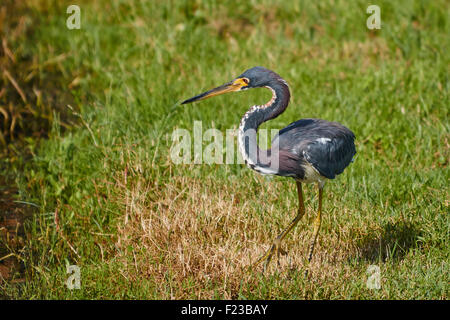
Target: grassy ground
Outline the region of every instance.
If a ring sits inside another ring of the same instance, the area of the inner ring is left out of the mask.
[[[32,160],[23,164],[24,169],[14,173],[18,191],[17,199],[34,211],[26,226],[22,247],[4,246],[21,262],[24,271],[0,282],[2,295],[12,298],[114,298],[181,299],[190,298],[295,299],[447,299],[449,291],[449,220],[448,163],[450,146],[448,97],[449,83],[449,6],[447,1],[380,1],[382,29],[374,32],[366,28],[368,2],[360,1],[291,1],[116,1],[79,1],[82,17],[80,30],[66,29],[66,2],[33,1],[29,4],[32,15],[37,17],[33,42],[27,43],[29,51],[39,56],[37,72],[45,78],[45,64],[58,56],[57,65],[79,121],[67,131],[55,111],[49,138],[34,150]],[[176,127],[192,131],[194,121],[201,120],[204,129],[215,127],[223,132],[236,126],[247,107],[270,100],[270,93],[262,89],[227,95],[195,105],[175,106],[177,102],[232,79],[248,68],[258,64],[273,69],[289,82],[294,99],[285,113],[262,128],[281,128],[299,118],[316,117],[340,122],[355,131],[359,157],[340,177],[325,186],[324,217],[308,280],[302,276],[317,203],[316,189],[311,185],[305,190],[307,215],[283,243],[289,253],[265,273],[247,270],[295,215],[297,202],[294,182],[285,178],[265,178],[240,165],[176,165],[170,160],[171,134]],[[79,265],[81,272],[81,290],[66,289],[66,265]],[[368,266],[377,265],[381,272],[381,290],[367,289]]]

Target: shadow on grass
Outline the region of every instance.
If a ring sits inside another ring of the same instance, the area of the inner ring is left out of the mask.
[[[393,223],[389,222],[382,226],[381,234],[377,231],[373,231],[363,238],[358,244],[361,258],[369,262],[374,263],[381,261],[394,260],[398,261],[403,259],[410,249],[416,249],[421,247],[422,245],[421,237],[423,233],[416,224],[401,221]]]

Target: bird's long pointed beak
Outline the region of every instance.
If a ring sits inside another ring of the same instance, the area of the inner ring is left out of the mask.
[[[248,84],[248,79],[244,78],[239,78],[220,86],[193,97],[182,102],[181,104],[186,104],[206,99],[215,96],[230,92],[233,92],[241,90],[241,88],[247,86]]]

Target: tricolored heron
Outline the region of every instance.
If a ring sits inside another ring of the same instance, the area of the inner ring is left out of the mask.
[[[349,129],[339,123],[318,119],[303,119],[292,123],[280,131],[271,143],[271,149],[265,150],[259,150],[256,138],[256,131],[262,123],[275,118],[285,111],[291,98],[288,83],[276,73],[263,67],[254,67],[246,71],[232,81],[182,102],[182,105],[222,94],[254,88],[263,87],[270,89],[273,95],[271,100],[265,104],[252,106],[243,116],[240,123],[238,138],[239,148],[245,162],[251,169],[263,174],[270,174],[294,178],[296,181],[299,204],[298,213],[289,225],[279,234],[266,254],[257,260],[256,265],[265,260],[264,270],[275,253],[278,259],[280,254],[286,254],[280,247],[281,242],[303,216],[305,211],[302,188],[302,183],[318,183],[318,214],[314,221],[314,229],[308,256],[309,263],[312,257],[321,222],[323,189],[326,179],[333,179],[348,166],[356,152],[354,142],[355,136]]]

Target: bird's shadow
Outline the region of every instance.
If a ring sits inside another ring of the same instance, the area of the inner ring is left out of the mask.
[[[415,223],[400,221],[398,222],[388,222],[382,226],[381,235],[379,232],[373,231],[358,241],[358,250],[362,259],[371,263],[375,263],[381,261],[394,260],[398,261],[403,259],[408,252],[412,249],[419,249],[423,246],[422,238],[423,232]]]

